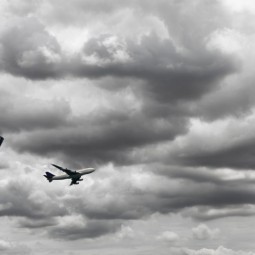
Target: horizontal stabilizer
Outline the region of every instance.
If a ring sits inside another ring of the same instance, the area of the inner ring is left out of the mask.
[[[55,175],[49,172],[46,172],[44,176],[46,177],[49,182],[52,182],[52,179]]]

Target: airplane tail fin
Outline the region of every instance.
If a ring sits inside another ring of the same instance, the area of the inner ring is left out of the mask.
[[[49,182],[52,182],[52,179],[55,175],[49,172],[46,172],[44,176],[46,177]]]
[[[0,147],[4,139],[1,135],[0,138]]]

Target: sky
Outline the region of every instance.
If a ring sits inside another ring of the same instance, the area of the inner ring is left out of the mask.
[[[254,83],[255,5],[253,0],[226,0],[75,0],[71,1],[55,0],[2,0],[0,7],[0,133],[5,139],[0,149],[0,253],[6,255],[59,255],[132,255],[255,255],[254,235],[255,231],[255,88]],[[85,177],[79,185],[69,186],[70,180],[48,182],[43,176],[46,170],[59,175],[59,170],[53,167],[52,163],[74,170],[89,167],[97,168],[95,172]]]

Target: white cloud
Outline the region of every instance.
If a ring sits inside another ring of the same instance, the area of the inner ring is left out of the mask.
[[[237,0],[221,0],[224,5],[229,9],[234,12],[250,12],[254,13],[255,11],[255,5],[253,0],[247,0],[243,1]]]
[[[215,31],[208,37],[207,47],[212,50],[216,49],[220,50],[224,53],[233,54],[239,54],[237,55],[243,54],[243,50],[246,45],[247,48],[246,41],[246,37],[239,32],[239,31],[227,28],[224,29]]]
[[[236,251],[226,248],[222,246],[219,246],[216,250],[203,248],[203,249],[198,250],[184,249],[183,250],[185,255],[254,255],[255,253],[247,251]]]
[[[207,225],[203,224],[201,224],[196,227],[192,229],[193,237],[194,239],[201,240],[202,240],[216,239],[220,232],[219,229],[210,229]]]
[[[117,238],[122,240],[123,239],[134,239],[135,237],[135,233],[133,229],[129,226],[126,226],[122,225],[120,230],[117,234],[117,236],[116,234]]]
[[[170,231],[166,231],[164,232],[157,237],[158,240],[162,241],[167,243],[174,244],[178,243],[179,239],[180,241],[180,237],[177,233]]]

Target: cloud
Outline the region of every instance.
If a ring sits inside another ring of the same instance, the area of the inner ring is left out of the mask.
[[[231,73],[236,71],[236,62],[231,56],[215,51],[208,50],[205,43],[198,48],[197,42],[202,38],[213,32],[213,27],[203,32],[199,25],[197,31],[202,33],[196,39],[189,34],[183,37],[172,26],[169,18],[165,17],[164,9],[160,10],[153,14],[163,21],[168,28],[170,38],[162,40],[157,34],[152,31],[147,35],[143,35],[139,41],[135,41],[130,38],[126,39],[114,34],[105,35],[101,34],[97,37],[92,37],[84,43],[83,49],[77,54],[70,56],[66,55],[57,41],[35,17],[15,20],[13,25],[8,27],[2,34],[0,40],[2,48],[2,67],[6,72],[32,79],[43,79],[64,77],[68,76],[81,77],[100,78],[109,76],[142,79],[145,83],[145,88],[153,93],[158,100],[195,99],[212,90],[222,78]],[[186,16],[182,16],[181,8],[187,5],[176,5],[176,10],[180,15],[180,20],[186,27],[192,19]],[[162,5],[171,11],[171,6],[162,1]],[[131,8],[142,8],[137,4],[131,4]],[[115,1],[108,6],[119,6]],[[73,6],[85,4],[77,1]],[[220,25],[216,22],[214,30]],[[202,6],[208,10],[207,4]],[[177,19],[176,14],[173,19]],[[151,11],[146,8],[147,12]],[[177,45],[174,40],[178,41]]]
[[[4,25],[0,32],[0,66],[1,70],[0,103],[0,131],[6,135],[7,152],[1,150],[1,155],[10,157],[12,161],[38,166],[38,170],[19,171],[20,167],[14,169],[17,179],[13,179],[2,162],[5,178],[0,184],[0,217],[11,217],[19,228],[31,229],[35,233],[43,230],[47,238],[70,240],[93,239],[117,233],[119,240],[133,239],[135,229],[128,225],[141,219],[146,221],[151,214],[180,214],[198,221],[202,221],[234,216],[245,217],[254,215],[254,193],[253,186],[254,176],[247,172],[254,167],[253,152],[254,146],[253,125],[253,77],[250,63],[252,48],[237,42],[247,36],[241,33],[218,1],[169,1],[161,0],[157,3],[145,1],[98,1],[95,5],[92,1],[52,2],[46,0],[42,2],[34,1],[27,3],[9,2]],[[87,177],[77,188],[66,189],[64,181],[53,185],[42,179],[41,166],[50,160],[70,168],[92,165],[99,169],[92,177]],[[194,239],[207,241],[216,237],[217,229],[211,229],[204,224],[193,229]],[[216,250],[204,249],[196,251],[185,249],[182,254],[238,254],[221,246]],[[165,231],[158,238],[174,246],[181,238],[175,232]],[[228,48],[230,38],[236,41]],[[241,57],[244,48],[239,46],[245,46],[245,57]]]
[[[194,228],[192,229],[193,237],[194,239],[201,240],[206,240],[213,239],[217,238],[217,237],[219,233],[219,229],[210,229],[207,225],[203,224],[201,224]]]
[[[35,230],[44,229],[46,234],[54,238],[71,240],[96,238],[120,231],[122,224],[127,224],[133,220],[145,219],[152,214],[157,212],[161,214],[180,213],[185,216],[201,221],[233,216],[254,216],[254,207],[243,204],[254,203],[254,194],[251,183],[246,184],[228,181],[214,182],[202,182],[198,185],[191,180],[183,180],[181,186],[179,179],[156,175],[148,171],[144,171],[146,166],[130,166],[124,167],[109,165],[98,169],[93,175],[85,178],[84,182],[79,185],[78,189],[67,189],[63,187],[68,183],[49,183],[42,179],[42,173],[31,171],[26,174],[26,179],[10,180],[6,183],[1,183],[0,210],[0,216],[8,216],[13,218],[18,227]],[[199,230],[205,235],[210,236],[214,230],[199,229],[195,231],[199,237]],[[32,180],[36,181],[34,185],[28,185]],[[40,190],[35,188],[41,186]]]
[[[31,16],[15,18],[11,23],[1,34],[0,41],[2,48],[3,61],[2,67],[5,72],[32,80],[58,79],[66,77],[96,79],[103,82],[110,76],[113,84],[111,88],[122,86],[118,82],[121,78],[130,79],[130,83],[123,87],[133,89],[136,101],[142,100],[142,108],[137,112],[125,112],[117,110],[105,111],[100,108],[100,114],[105,114],[104,119],[88,116],[74,116],[66,102],[59,102],[55,104],[51,101],[40,101],[38,108],[34,107],[32,113],[28,110],[31,102],[35,106],[35,100],[28,99],[29,107],[22,100],[19,104],[24,104],[24,109],[10,111],[4,118],[4,123],[15,123],[12,127],[3,124],[3,129],[26,130],[40,128],[34,132],[21,133],[12,141],[12,145],[18,152],[30,152],[45,156],[59,154],[65,157],[77,158],[79,161],[85,157],[85,162],[106,162],[111,160],[128,164],[133,163],[129,153],[141,147],[167,140],[172,141],[178,136],[187,132],[189,117],[193,114],[189,107],[189,103],[202,97],[217,88],[220,82],[228,75],[237,71],[235,58],[217,50],[208,48],[206,38],[216,29],[222,25],[216,21],[209,25],[207,30],[203,30],[200,24],[201,20],[206,22],[205,15],[209,10],[223,15],[217,5],[208,6],[199,1],[194,6],[201,9],[201,15],[197,21],[193,21],[194,4],[185,1],[179,5],[174,2],[168,3],[164,1],[157,7],[153,3],[143,10],[144,2],[138,4],[135,0],[128,4],[112,1],[107,4],[100,2],[100,15],[106,9],[113,12],[127,8],[155,17],[163,23],[169,33],[168,37],[163,38],[153,31],[140,35],[139,39],[112,33],[100,33],[96,36],[90,35],[84,42],[84,46],[77,53],[67,54],[51,32],[50,25],[42,18],[43,12],[39,15],[42,19]],[[178,20],[185,27],[192,22],[197,26],[197,37],[192,36],[189,32],[185,35],[180,33],[171,25]],[[93,13],[97,7],[89,2],[86,11],[81,1],[76,1],[72,5],[66,4],[71,8],[80,7],[80,11],[86,13]],[[30,12],[26,5],[16,7],[12,2],[10,12],[19,13]],[[62,8],[54,9],[55,5],[47,2],[53,12],[59,13],[58,22],[62,23]],[[175,15],[171,18],[166,16],[165,9],[173,13],[172,6],[178,12],[179,17]],[[190,9],[190,15],[183,17],[182,8]],[[46,8],[42,4],[33,8]],[[81,18],[70,16],[71,20]],[[61,131],[55,128],[61,125]],[[26,115],[21,114],[26,110]]]
[[[42,220],[47,218],[50,225],[51,217],[53,217],[66,214],[66,209],[61,204],[57,205],[52,199],[53,194],[49,196],[45,192],[37,190],[34,186],[31,185],[30,178],[25,179],[27,180],[12,180],[5,184],[0,187],[1,192],[0,199],[0,216],[4,216],[23,217],[35,220],[34,221],[34,224],[41,224]],[[48,204],[47,208],[46,209],[45,204]],[[30,185],[27,185],[28,182]]]
[[[59,68],[56,64],[61,62],[61,50],[59,45],[53,36],[50,35],[44,28],[42,24],[33,18],[26,18],[15,20],[13,25],[11,25],[4,31],[0,35],[0,51],[2,62],[0,65],[3,70],[14,75],[26,77],[32,79],[37,79],[52,78],[56,77]]]
[[[119,241],[119,239],[122,240],[131,239],[135,239],[136,234],[134,230],[131,227],[122,225],[120,231],[116,234],[118,235],[116,235]]]
[[[72,159],[80,164],[91,163],[103,163],[111,161],[122,164],[144,163],[132,157],[139,149],[166,141],[170,142],[189,131],[189,117],[198,114],[190,109],[190,105],[216,89],[227,76],[237,71],[236,57],[208,47],[208,37],[217,29],[221,27],[220,22],[215,21],[208,25],[207,31],[201,25],[201,21],[207,22],[205,17],[209,10],[224,16],[217,5],[212,4],[208,5],[198,1],[193,5],[186,1],[180,4],[161,1],[161,5],[151,4],[143,10],[145,3],[138,3],[134,0],[130,4],[113,1],[107,4],[100,2],[100,15],[107,10],[114,13],[121,9],[129,8],[160,20],[168,32],[168,36],[162,37],[152,30],[135,38],[119,33],[100,33],[96,36],[90,34],[84,41],[83,46],[77,53],[67,54],[60,43],[51,32],[51,25],[43,19],[45,5],[34,5],[30,8],[42,8],[37,18],[30,15],[31,11],[25,4],[15,8],[15,1],[11,5],[11,13],[23,13],[27,11],[29,15],[25,17],[13,18],[9,25],[2,32],[0,37],[3,59],[2,68],[4,72],[31,80],[71,79],[75,82],[79,79],[85,78],[91,81],[94,85],[113,93],[120,90],[130,89],[133,93],[134,101],[140,102],[141,106],[139,110],[133,111],[126,110],[122,105],[117,106],[110,103],[110,111],[101,107],[91,114],[77,114],[66,100],[55,101],[53,97],[47,100],[41,100],[29,98],[19,99],[18,95],[8,95],[2,100],[3,108],[9,109],[7,114],[3,115],[2,127],[4,131],[20,132],[11,139],[11,145],[17,152],[28,152],[43,156],[59,155],[63,161],[67,162]],[[67,6],[71,8],[80,7],[79,11],[89,14],[93,13],[99,8],[89,2],[86,11],[82,2],[76,1],[72,5],[66,4],[55,10],[55,5],[46,1],[48,6],[55,13],[59,23],[69,19],[72,20],[82,18],[72,16],[63,18],[62,7]],[[182,33],[173,26],[178,20],[185,28],[191,24],[197,27],[196,35]],[[18,108],[9,106],[9,97],[14,97],[18,105],[23,106]],[[199,7],[202,15],[193,20],[195,8]],[[173,6],[179,15],[174,14],[170,17],[166,16],[165,9],[173,14]],[[183,15],[182,8],[190,11],[188,16]],[[102,84],[110,79],[111,87]],[[127,82],[119,83],[124,78]],[[105,98],[110,102],[111,96]],[[167,155],[170,160],[172,155]]]
[[[217,208],[217,207],[204,206],[198,207],[193,207],[186,209],[182,212],[183,216],[186,216],[191,217],[199,221],[205,221],[212,220],[220,218],[229,217],[245,217],[254,216],[255,212],[254,207],[254,205],[250,204],[243,204],[245,205],[239,204],[241,205],[236,205],[221,207]]]
[[[40,179],[31,172],[28,180],[10,181],[6,184],[2,184],[0,200],[0,216],[14,216],[19,227],[31,229],[39,229],[47,227],[47,233],[53,237],[73,240],[77,239],[97,237],[118,231],[125,221],[143,219],[156,212],[164,214],[181,212],[185,216],[200,220],[209,220],[221,217],[254,215],[254,208],[243,204],[254,203],[252,185],[233,185],[228,181],[218,184],[207,182],[198,185],[194,182],[186,180],[183,186],[179,186],[179,179],[170,179],[147,172],[144,172],[141,166],[121,168],[110,165],[100,169],[93,176],[86,177],[84,186],[80,185],[79,190],[59,190],[60,182],[53,185]],[[209,235],[214,231],[200,229],[194,230],[199,237],[199,231]],[[28,187],[27,183],[36,178],[40,183]],[[39,185],[43,187],[40,191],[34,188]],[[47,190],[43,185],[47,185]]]
[[[226,248],[222,246],[219,246],[216,250],[203,248],[204,249],[197,250],[197,251],[189,249],[184,249],[183,254],[192,255],[221,255],[225,254],[236,255],[247,255],[245,254],[253,255],[253,252],[240,251],[236,251]]]
[[[128,150],[165,139],[172,140],[179,132],[183,132],[182,130],[186,126],[181,126],[182,120],[173,124],[169,122],[166,122],[161,125],[161,120],[151,120],[150,123],[145,123],[143,119],[135,118],[130,119],[123,116],[125,119],[117,121],[113,124],[105,122],[100,125],[96,123],[86,123],[86,130],[82,124],[72,127],[68,127],[60,131],[53,129],[37,132],[24,133],[13,141],[13,146],[20,152],[26,152],[35,153],[39,155],[52,155],[60,153],[67,157],[75,158],[80,161],[89,162],[94,162],[99,161],[103,162],[112,161],[121,162],[123,161],[128,163]]]
[[[22,228],[33,229],[41,229],[43,228],[57,225],[57,222],[55,218],[45,218],[41,220],[40,219],[36,219],[22,218],[17,221],[18,226]]]
[[[47,99],[28,97],[30,96],[20,97],[20,93],[9,93],[2,90],[0,97],[0,104],[1,118],[0,131],[7,133],[14,133],[27,130],[29,131],[41,129],[55,128],[64,124],[68,118],[71,114],[70,107],[66,101],[62,100],[54,100],[56,99],[48,100]]]
[[[236,144],[229,148],[223,148],[216,151],[207,153],[203,153],[199,155],[195,155],[187,159],[189,165],[197,165],[217,167],[228,167],[233,168],[250,169],[254,168],[255,163],[253,154],[255,143],[253,139],[252,140],[243,142],[244,143]]]
[[[252,155],[252,151],[254,138],[252,131],[254,124],[254,114],[253,111],[251,113],[243,118],[241,122],[239,118],[233,117],[222,119],[209,123],[205,121],[202,121],[196,118],[191,121],[191,125],[187,136],[180,137],[178,142],[175,147],[169,149],[172,157],[176,159],[178,163],[189,166],[193,166],[217,168],[250,169],[252,169],[254,164]],[[203,140],[203,148],[199,141]]]
[[[4,240],[0,240],[0,250],[2,254],[9,255],[17,255],[22,253],[22,254],[26,255],[31,254],[31,250],[27,247],[24,245],[18,243],[10,242]]]
[[[103,221],[87,220],[80,216],[74,216],[76,215],[64,218],[60,218],[60,223],[56,226],[50,229],[49,231],[49,235],[54,238],[64,239],[68,240],[72,240],[92,238],[100,237],[100,236],[111,233],[116,232],[116,230],[120,228],[120,224],[118,222],[112,221],[106,220],[108,221]]]
[[[174,232],[168,231],[166,231],[164,232],[156,238],[159,239],[157,240],[163,241],[167,243],[174,244],[180,240],[180,239],[179,235]]]
[[[133,91],[129,93],[118,92],[109,94],[101,89],[97,91],[104,94],[107,99],[111,99],[108,104],[101,106],[101,101],[90,101],[97,107],[95,109],[84,111],[80,114],[76,114],[69,103],[64,100],[54,101],[54,94],[45,100],[39,99],[37,104],[33,109],[33,115],[29,116],[29,110],[22,119],[15,118],[16,122],[8,122],[16,125],[8,126],[9,130],[14,128],[24,130],[19,134],[15,135],[14,139],[10,140],[16,151],[23,152],[28,152],[40,155],[51,155],[60,154],[68,158],[76,159],[82,163],[89,162],[105,162],[109,161],[124,162],[128,163],[132,161],[129,154],[133,149],[156,143],[165,140],[172,140],[178,135],[186,132],[187,121],[185,117],[179,116],[174,112],[166,118],[158,114],[149,112],[141,106],[132,106],[129,102],[137,102]],[[26,105],[33,105],[38,100],[31,98],[25,98],[26,101],[20,109],[15,109],[10,110],[10,115],[3,115],[3,120],[12,118],[10,116],[17,116],[19,111],[25,112]],[[81,106],[87,109],[87,103],[83,103],[84,100],[78,96],[76,101],[81,100]],[[122,104],[120,105],[119,99],[116,100],[119,93],[123,93]],[[143,100],[139,103],[143,106]],[[61,130],[56,128],[61,126]]]
[[[215,52],[204,52],[205,56],[195,55],[188,56],[184,53],[178,51],[175,45],[168,39],[162,40],[153,33],[143,37],[139,43],[128,41],[125,43],[105,43],[111,41],[112,36],[105,37],[93,38],[85,44],[84,50],[87,58],[94,59],[96,64],[92,65],[87,65],[87,68],[81,69],[80,74],[91,75],[97,77],[109,75],[119,77],[130,77],[145,80],[145,90],[149,90],[159,100],[195,99],[199,97],[213,88],[221,78],[235,70],[235,61],[227,56],[222,55]],[[122,56],[123,60],[118,59]]]

